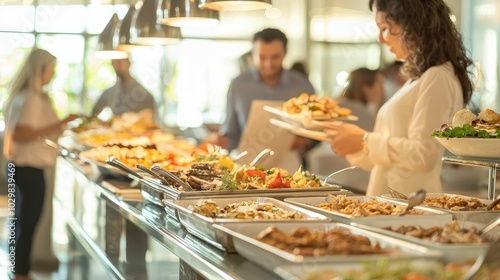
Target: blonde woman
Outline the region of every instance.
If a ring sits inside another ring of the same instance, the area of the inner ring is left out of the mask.
[[[6,103],[6,130],[4,148],[4,155],[9,161],[8,166],[9,190],[15,183],[15,215],[17,223],[15,229],[15,265],[13,269],[15,273],[15,279],[31,279],[28,275],[30,270],[30,254],[34,231],[42,211],[45,191],[45,183],[44,168],[54,166],[57,154],[53,149],[44,145],[38,138],[47,137],[55,142],[66,124],[70,121],[76,119],[77,115],[70,115],[63,120],[59,120],[48,96],[43,87],[50,82],[54,74],[56,59],[53,55],[44,50],[35,48],[30,53],[18,73],[13,79],[9,90],[10,95]]]

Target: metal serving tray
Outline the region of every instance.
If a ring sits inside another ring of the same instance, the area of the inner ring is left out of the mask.
[[[474,261],[487,250],[491,243],[473,244],[456,244],[433,242],[387,230],[382,228],[385,227],[390,226],[394,229],[403,226],[421,226],[424,228],[428,228],[436,226],[443,227],[445,224],[439,221],[432,219],[427,220],[413,221],[400,221],[384,224],[371,223],[359,224],[352,223],[351,225],[368,230],[396,238],[410,242],[431,249],[439,251],[442,253],[446,262],[457,262],[462,263],[466,261]],[[470,222],[462,222],[461,224],[463,228],[468,229],[472,227],[475,227],[480,230],[486,225]],[[489,238],[496,239],[500,238],[500,227],[487,234]]]
[[[396,273],[401,272],[408,273],[415,272],[430,277],[424,279],[441,279],[445,277],[445,268],[442,262],[434,259],[398,260],[391,260],[389,263],[385,258],[381,258],[373,263],[338,263],[334,264],[330,263],[317,263],[313,265],[291,265],[291,264],[275,267],[274,272],[285,280],[312,280],[327,279],[331,280],[338,279],[345,279],[340,276],[353,271],[360,272],[366,272],[361,276],[354,276],[358,279],[369,279],[368,277],[373,276],[377,279],[396,279]]]
[[[166,187],[159,183],[159,180],[158,180],[151,178],[145,178],[140,181],[141,183],[141,193],[145,200],[149,201],[150,202],[163,207],[164,206],[163,201],[164,199],[168,199],[169,198],[166,193],[168,187]]]
[[[287,233],[296,228],[305,226],[310,229],[326,231],[339,228],[348,231],[353,234],[365,236],[372,242],[378,242],[383,249],[397,249],[399,252],[392,254],[357,255],[343,256],[307,256],[295,255],[259,241],[254,238],[263,230],[269,226],[269,223],[241,223],[225,224],[221,225],[215,224],[214,227],[224,232],[232,237],[233,243],[236,251],[244,257],[273,272],[275,267],[288,264],[306,266],[314,266],[319,263],[339,264],[343,264],[347,265],[362,262],[374,262],[384,257],[388,260],[405,259],[412,259],[423,258],[440,260],[442,256],[441,252],[436,251],[398,239],[386,236],[362,229],[343,224],[333,223],[311,223],[307,224],[296,222],[289,223],[277,223],[273,225],[280,230]]]
[[[352,192],[343,189],[339,186],[331,186],[312,188],[288,188],[264,189],[242,190],[236,190],[232,191],[228,190],[212,191],[179,191],[178,189],[168,186],[162,185],[156,182],[150,180],[146,181],[142,180],[140,184],[150,185],[152,184],[161,187],[161,191],[165,193],[166,198],[175,200],[192,199],[225,198],[229,197],[233,198],[264,197],[270,197],[282,200],[291,197],[307,197],[330,194],[339,194],[352,195]],[[144,187],[146,190],[149,186]]]
[[[428,208],[416,207],[414,209],[423,211],[424,215],[408,215],[402,216],[384,215],[364,217],[353,217],[349,215],[331,211],[325,210],[315,206],[326,202],[326,197],[306,197],[302,198],[288,198],[284,201],[298,206],[304,208],[320,213],[332,219],[332,221],[348,224],[354,222],[363,224],[368,221],[376,221],[380,223],[393,222],[400,220],[409,221],[428,220],[430,214],[433,219],[443,222],[451,222],[453,217],[449,213],[435,209]],[[397,205],[407,205],[405,202],[392,200],[374,196],[350,196],[349,199],[358,199],[362,203],[376,199],[377,201],[391,203]]]
[[[276,224],[293,221],[295,220],[259,220],[237,219],[230,219],[210,218],[192,211],[193,207],[201,200],[164,200],[165,208],[168,213],[171,209],[175,209],[177,215],[182,225],[186,228],[188,232],[204,240],[219,249],[229,252],[234,252],[234,248],[230,236],[219,230],[213,227],[213,224],[220,223],[227,224],[245,222],[255,223]],[[235,198],[213,199],[208,199],[217,203],[221,207],[231,203],[235,203],[247,201],[253,201],[263,203],[271,203],[276,206],[288,211],[295,211],[305,216],[300,221],[304,223],[313,222],[320,222],[329,221],[330,219],[318,213],[301,208],[279,200],[271,198],[259,197],[249,197],[247,198]]]
[[[488,223],[500,215],[500,211],[498,210],[491,211],[481,210],[463,211],[446,209],[435,207],[423,205],[419,207],[430,209],[437,209],[451,214],[454,220],[461,221],[467,221],[485,224]],[[493,201],[491,200],[482,199],[475,197],[445,193],[427,193],[425,197],[432,198],[436,198],[442,196],[457,196],[461,197],[465,199],[475,198],[487,205]],[[390,197],[386,198],[395,201],[405,201]]]

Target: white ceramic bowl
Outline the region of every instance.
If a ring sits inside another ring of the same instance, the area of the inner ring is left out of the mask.
[[[492,159],[500,159],[500,139],[494,138],[445,138],[435,137],[442,145],[452,153],[458,156],[465,157],[487,158]]]

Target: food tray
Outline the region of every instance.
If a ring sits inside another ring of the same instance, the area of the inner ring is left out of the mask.
[[[226,224],[243,222],[256,223],[277,224],[294,220],[259,220],[237,219],[230,219],[210,218],[194,212],[191,209],[201,200],[195,199],[193,200],[165,200],[164,202],[166,211],[169,212],[174,209],[182,225],[192,234],[206,241],[219,249],[229,252],[234,252],[234,248],[231,239],[228,235],[213,227],[213,224],[220,223]],[[210,199],[222,207],[228,204],[246,201],[254,201],[264,203],[270,203],[285,210],[298,212],[303,214],[304,219],[300,220],[302,223],[313,222],[329,221],[330,219],[321,214],[298,207],[282,201],[271,198],[259,197],[251,198],[236,198]]]
[[[372,277],[377,277],[374,279],[408,279],[403,277],[408,276],[409,273],[418,273],[427,277],[422,279],[444,279],[446,274],[444,266],[442,262],[434,259],[396,260],[387,261],[387,259],[382,258],[372,263],[338,263],[334,264],[330,263],[317,263],[313,265],[286,265],[275,267],[274,272],[285,280],[313,280],[326,279],[331,280],[338,279],[372,279]],[[345,273],[349,273],[349,277],[343,278],[340,275],[344,276]],[[358,273],[351,276],[352,271]]]
[[[164,206],[163,201],[164,199],[168,199],[166,187],[160,184],[159,181],[151,178],[145,178],[141,180],[141,193],[145,200],[155,204],[159,206]]]
[[[228,190],[212,191],[180,191],[177,189],[169,186],[161,185],[161,189],[165,194],[168,199],[180,200],[187,199],[201,199],[226,198],[229,196],[233,198],[256,197],[261,196],[270,197],[282,200],[291,197],[306,197],[322,195],[330,193],[333,194],[339,194],[352,195],[352,192],[343,189],[339,186],[333,185],[323,187],[309,188],[288,188],[264,189],[242,190],[238,190],[232,191]],[[140,183],[148,185],[153,184],[160,185],[150,181],[146,181],[142,180]]]
[[[416,244],[431,249],[439,251],[442,253],[446,262],[457,262],[462,263],[466,261],[474,261],[487,250],[491,243],[473,244],[454,244],[433,242],[387,230],[382,228],[385,227],[390,226],[394,229],[404,225],[409,226],[421,226],[424,228],[428,228],[436,226],[443,227],[445,223],[431,219],[427,220],[413,221],[398,221],[386,224],[368,223],[362,225],[353,223],[352,225],[361,228],[396,238]],[[463,228],[468,229],[474,226],[479,230],[484,228],[484,224],[469,222],[462,222],[461,224]],[[495,239],[500,238],[500,228],[497,228],[487,235]]]
[[[285,201],[296,205],[322,214],[332,219],[332,221],[348,224],[354,222],[363,224],[368,221],[376,221],[380,223],[393,222],[400,220],[409,221],[425,220],[430,219],[428,215],[432,215],[431,219],[437,220],[443,222],[451,222],[452,218],[451,214],[440,210],[428,208],[416,207],[414,209],[423,211],[424,215],[418,215],[392,216],[384,215],[364,217],[353,217],[349,215],[331,211],[325,210],[315,206],[316,205],[326,202],[326,197],[305,197],[301,198],[287,198]],[[392,203],[398,205],[407,205],[406,202],[393,200],[372,196],[352,196],[348,199],[359,199],[361,203],[377,199],[376,201]]]
[[[488,223],[500,215],[500,210],[491,211],[479,210],[467,211],[451,210],[435,207],[427,206],[422,204],[421,208],[430,209],[435,209],[446,212],[451,214],[454,220],[461,221],[467,221],[485,224]],[[459,195],[444,193],[427,193],[425,197],[432,198],[436,198],[442,196],[457,196],[461,197],[465,199],[475,198],[474,197]],[[481,199],[477,198],[483,203],[487,205],[493,201],[491,200]],[[390,197],[390,195],[384,195],[389,199],[395,201],[404,201],[394,198]]]
[[[378,242],[382,248],[389,248],[400,249],[397,254],[376,255],[326,256],[305,256],[295,255],[281,250],[277,248],[254,239],[260,232],[269,226],[269,223],[240,223],[226,224],[220,225],[216,224],[213,226],[231,236],[235,249],[239,254],[246,258],[271,271],[273,271],[275,267],[283,265],[291,265],[314,266],[320,263],[349,265],[361,262],[373,262],[378,260],[383,257],[389,260],[402,259],[415,259],[422,258],[439,260],[443,257],[440,252],[436,251],[398,239],[390,237],[347,225],[334,223],[310,223],[306,225],[299,222],[290,222],[288,223],[278,223],[273,225],[278,229],[287,233],[296,228],[305,226],[310,229],[327,231],[333,229],[342,228],[354,234],[365,236],[369,238],[371,242]]]
[[[125,178],[123,177],[135,179],[132,175],[122,170],[103,162],[96,161],[80,156],[80,159],[84,162],[88,163],[95,169],[104,176],[109,176],[121,178]]]

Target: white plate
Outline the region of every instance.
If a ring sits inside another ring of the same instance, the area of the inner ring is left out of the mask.
[[[452,153],[458,156],[465,157],[485,158],[494,159],[500,159],[500,139],[494,138],[449,138],[433,137],[441,144]]]
[[[310,130],[300,127],[295,126],[289,123],[288,123],[278,120],[272,118],[268,120],[270,121],[270,123],[276,126],[283,128],[296,135],[315,140],[319,141],[328,142],[332,140],[336,133],[337,132],[333,130],[329,130],[329,133],[321,131],[316,131]]]
[[[335,118],[329,117],[312,117],[309,113],[305,112],[298,114],[291,114],[284,111],[279,107],[268,106],[264,106],[264,110],[277,115],[281,117],[284,121],[292,125],[305,127],[307,129],[316,129],[314,130],[325,128],[320,124],[323,121],[356,121],[360,119],[356,116],[352,115],[345,117],[339,117]],[[320,123],[313,123],[316,121]]]

